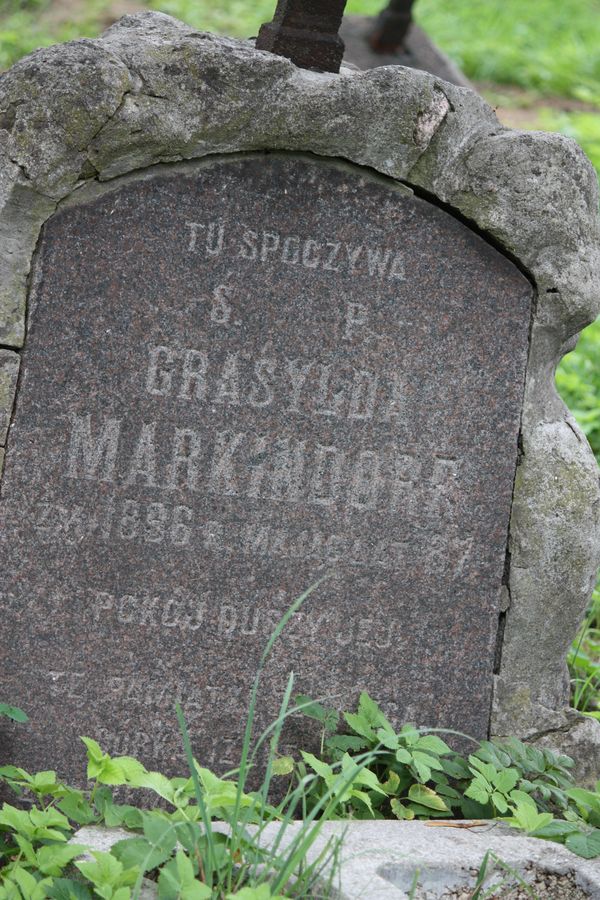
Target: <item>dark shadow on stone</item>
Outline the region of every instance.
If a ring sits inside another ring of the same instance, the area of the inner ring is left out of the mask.
[[[408,32],[404,48],[394,53],[375,53],[368,43],[368,37],[374,26],[374,19],[368,17],[350,16],[344,19],[340,32],[345,45],[344,63],[351,63],[364,70],[389,65],[400,65],[423,70],[461,87],[472,87],[469,81],[452,61],[436,47],[424,31],[413,23]]]

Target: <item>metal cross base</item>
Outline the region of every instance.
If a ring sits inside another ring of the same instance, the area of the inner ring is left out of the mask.
[[[344,43],[338,34],[347,0],[279,0],[272,22],[261,26],[256,43],[257,49],[265,50],[291,59],[298,67],[338,73],[344,53]]]

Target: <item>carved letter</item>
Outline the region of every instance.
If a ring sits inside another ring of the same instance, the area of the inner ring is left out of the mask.
[[[108,482],[113,481],[120,435],[121,420],[113,418],[107,420],[96,439],[92,438],[91,419],[91,414],[81,416],[71,415],[72,427],[68,455],[67,476],[71,478],[82,478]]]

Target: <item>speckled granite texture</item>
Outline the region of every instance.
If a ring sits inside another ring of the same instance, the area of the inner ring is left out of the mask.
[[[152,718],[180,696],[206,745],[214,745],[215,721],[227,717],[220,734],[232,739],[259,643],[280,608],[302,587],[293,564],[247,569],[247,588],[223,557],[223,582],[198,597],[193,575],[207,572],[221,536],[211,525],[195,555],[166,550],[165,535],[175,548],[190,530],[182,480],[209,475],[213,508],[227,515],[244,494],[244,520],[257,526],[248,541],[274,540],[260,531],[261,474],[278,466],[266,398],[286,389],[277,361],[305,352],[326,368],[328,345],[350,319],[327,320],[336,307],[358,321],[372,305],[387,328],[359,344],[352,329],[370,327],[350,320],[344,390],[332,393],[333,411],[351,413],[354,378],[364,398],[363,356],[386,373],[401,370],[406,346],[413,388],[404,390],[410,421],[399,430],[436,481],[426,442],[430,427],[443,453],[466,459],[460,490],[431,493],[448,505],[451,528],[493,535],[480,559],[482,582],[471,568],[447,599],[438,640],[421,628],[434,599],[413,556],[404,575],[403,602],[366,573],[336,588],[322,587],[311,601],[338,630],[319,625],[308,642],[299,619],[274,661],[274,684],[297,652],[313,662],[312,683],[343,697],[367,675],[372,692],[383,697],[414,633],[437,648],[440,669],[416,688],[419,700],[436,684],[437,702],[479,729],[489,707],[491,656],[500,608],[504,609],[490,729],[573,748],[588,776],[598,772],[598,728],[569,712],[564,654],[586,607],[598,562],[598,472],[590,449],[553,388],[553,367],[598,310],[598,194],[594,172],[576,144],[558,135],[509,132],[476,94],[402,67],[319,76],[242,43],[195,32],[165,15],[147,13],[123,19],[100,39],[49,48],[22,60],[0,79],[0,338],[9,358],[25,344],[28,280],[41,226],[52,216],[34,272],[30,324],[14,428],[8,439],[3,566],[12,580],[25,564],[27,579],[4,587],[20,647],[3,685],[16,685],[23,655],[51,709],[55,734],[103,719],[108,747],[168,764],[174,753],[169,721],[153,729]],[[513,266],[452,217],[369,176],[359,189],[361,173],[316,161],[221,159],[190,177],[188,192],[165,169],[106,192],[92,186],[159,163],[263,150],[292,151],[345,160],[412,187],[467,218],[521,265],[534,287],[532,322],[524,317],[529,285]],[[325,514],[324,483],[363,504],[375,483],[382,503],[390,497],[375,471],[381,460],[394,392],[388,380],[378,396],[389,417],[371,431],[378,444],[352,442],[352,428],[324,415],[322,448],[343,436],[347,458],[366,451],[346,484],[330,451],[313,457],[312,494],[301,495],[318,523]],[[386,529],[401,562],[406,533],[387,510],[374,520],[368,509],[363,530],[343,514],[344,534],[361,535],[366,546]],[[238,206],[245,217],[231,215],[231,239],[258,256],[248,272],[219,260],[220,211]],[[449,391],[430,420],[414,393],[422,358]],[[403,317],[388,308],[395,280],[414,315],[406,345],[388,339]],[[222,329],[236,298],[246,303],[237,340],[212,341],[201,317]],[[67,504],[54,496],[35,537],[30,512],[59,482],[73,484]],[[412,294],[402,268],[426,249],[430,227],[433,253]],[[265,165],[276,171],[276,183],[299,194],[290,212],[268,193]],[[453,696],[472,648],[486,676],[474,675],[469,696]],[[196,442],[200,418],[193,397],[217,409],[212,438]],[[482,408],[464,410],[459,385],[470,390],[492,373]],[[520,413],[520,446],[506,555],[503,535]],[[201,250],[216,268],[210,292],[187,261]],[[145,557],[152,577],[140,593],[118,561],[140,566]],[[261,344],[267,310],[290,329]],[[337,276],[312,241],[344,245],[328,263],[347,267]],[[113,549],[111,495],[129,506],[117,510],[122,550]],[[527,326],[530,338],[524,401],[517,402]],[[291,515],[289,468],[282,466],[282,515]],[[348,619],[357,595],[369,614],[356,631]],[[428,503],[419,499],[413,521],[432,531]],[[330,300],[309,312],[310,287],[331,291]],[[449,542],[438,577],[458,563],[455,543]],[[473,622],[474,647],[455,616],[460,608]],[[365,269],[352,281],[352,254],[361,245]],[[252,437],[256,458],[240,457],[241,433]],[[230,359],[242,345],[254,380]],[[299,465],[304,458],[291,437],[283,456]],[[363,233],[391,253],[374,261]],[[314,445],[312,419],[292,437]],[[370,259],[378,290],[353,285],[366,280]],[[209,204],[194,197],[203,183],[212,185]],[[140,528],[153,539],[137,558]],[[154,230],[162,222],[170,234],[157,246]],[[433,571],[430,541],[425,541],[424,569]],[[46,723],[36,718],[33,727],[42,747]],[[494,463],[489,443],[495,433],[502,450]],[[95,556],[80,538],[61,540],[92,532]],[[337,667],[342,683],[328,685],[326,671]],[[321,386],[315,382],[304,402],[317,403]],[[8,416],[13,391],[3,389],[3,406]],[[424,656],[426,667],[437,667],[432,648]],[[453,483],[452,463],[446,463],[444,484]],[[447,429],[439,431],[439,411],[448,413]],[[454,272],[453,253],[469,264]],[[283,254],[301,259],[302,274]],[[465,489],[477,471],[477,493]],[[214,350],[219,378],[208,368]],[[401,712],[414,713],[405,693]],[[97,243],[88,233],[98,221]],[[169,505],[156,497],[170,491]]]

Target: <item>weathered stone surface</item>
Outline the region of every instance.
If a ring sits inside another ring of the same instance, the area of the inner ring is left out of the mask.
[[[23,342],[26,283],[37,233],[57,201],[98,172],[101,180],[158,162],[264,148],[298,150],[347,159],[423,189],[472,221],[517,258],[537,287],[521,433],[523,469],[516,481],[513,526],[516,536],[529,515],[538,531],[546,509],[554,504],[557,514],[538,545],[513,539],[507,565],[510,593],[493,729],[538,735],[554,730],[557,744],[574,725],[564,709],[550,711],[543,698],[564,696],[564,673],[553,667],[552,682],[541,689],[547,645],[553,653],[561,642],[555,635],[582,615],[599,558],[597,466],[553,387],[553,369],[576,333],[598,313],[600,260],[597,183],[592,168],[574,143],[558,135],[513,133],[499,125],[492,112],[478,96],[417,71],[389,68],[363,73],[343,69],[339,76],[302,72],[285,60],[255,51],[251,45],[198,34],[167,16],[149,13],[125,18],[97,41],[84,41],[38,52],[0,78],[0,343],[18,348]],[[546,613],[546,600],[533,573],[543,570],[542,583],[554,611],[562,594],[567,611],[560,613],[560,630]],[[529,669],[517,662],[523,620],[538,640],[528,646]],[[568,472],[574,489],[561,512],[566,490],[559,480],[548,479],[544,467],[549,459],[559,478]],[[570,548],[566,566],[559,548]]]
[[[239,747],[248,691],[274,623],[291,601],[329,568],[335,573],[286,634],[263,690],[263,708],[274,718],[289,670],[296,671],[299,689],[314,696],[332,692],[348,706],[363,686],[398,720],[487,735],[498,616],[527,354],[532,286],[516,267],[456,219],[390,181],[328,162],[270,154],[167,168],[87,194],[82,190],[47,224],[41,244],[22,385],[3,488],[0,560],[9,597],[3,621],[16,653],[37,653],[32,683],[13,658],[2,691],[25,707],[36,724],[13,751],[25,765],[43,765],[52,748],[75,776],[80,770],[77,733],[108,734],[110,747],[127,731],[147,735],[148,698],[156,698],[151,732],[166,743],[150,764],[166,766],[180,747],[171,707],[184,689],[197,748],[204,759],[229,740]],[[60,726],[52,727],[54,651],[41,650],[46,640],[69,660],[64,682],[86,684],[83,710],[68,685],[60,701]],[[126,687],[127,699],[105,695],[110,682]],[[81,628],[94,634],[94,644],[81,643]],[[399,629],[400,647],[391,644],[391,627]],[[222,619],[224,605],[231,604],[230,622]]]
[[[477,827],[477,823],[458,823],[460,828],[431,827],[427,822],[346,822],[326,822],[309,853],[309,859],[314,860],[327,850],[327,842],[340,839],[339,872],[333,881],[339,900],[405,900],[413,896],[434,900],[445,897],[452,891],[464,891],[475,888],[480,867],[488,850],[500,861],[497,865],[490,859],[484,884],[484,894],[501,883],[504,896],[512,896],[512,891],[518,884],[514,874],[525,881],[536,897],[570,900],[600,900],[600,873],[596,860],[586,860],[576,856],[564,847],[551,842],[529,837],[497,822]],[[77,832],[71,841],[96,850],[107,850],[118,841],[133,835],[121,829],[86,827]],[[262,846],[287,847],[296,836],[303,823],[292,823],[281,839],[279,823],[265,826],[260,837]],[[157,896],[156,890],[148,884],[148,898]],[[227,831],[223,823],[215,823],[215,830]],[[502,864],[512,869],[513,881]],[[413,890],[415,876],[418,885],[416,895]]]
[[[7,350],[0,350],[0,446],[4,447],[6,440],[16,390],[20,359],[18,354]]]

